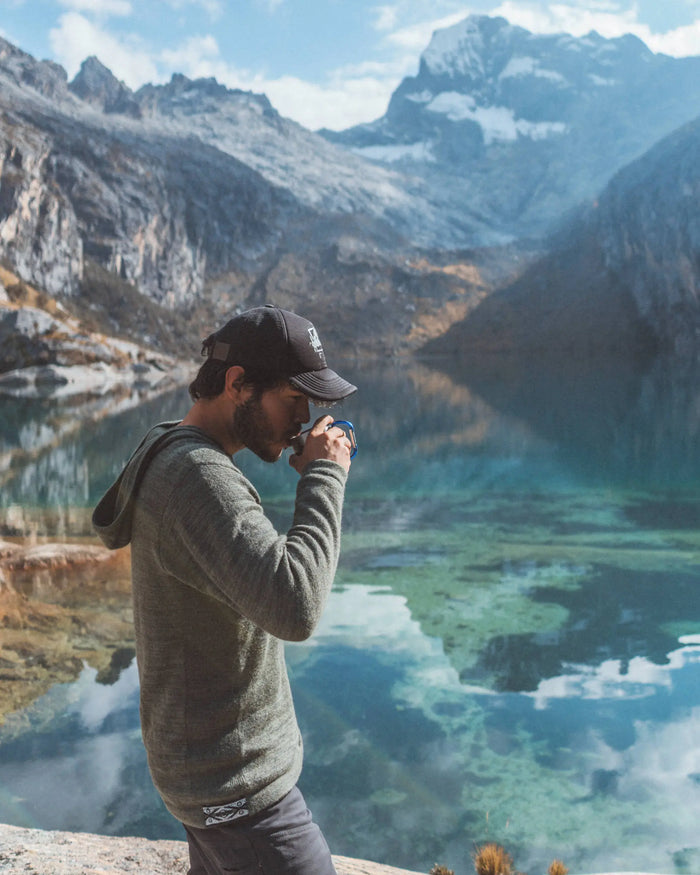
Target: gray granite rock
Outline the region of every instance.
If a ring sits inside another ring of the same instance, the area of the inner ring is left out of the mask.
[[[121,875],[125,873],[141,873],[147,875],[186,875],[188,868],[188,855],[186,842],[126,837],[109,837],[90,834],[47,831],[0,825],[0,871],[5,875]],[[334,859],[338,875],[419,875],[409,871],[366,861],[337,856]]]

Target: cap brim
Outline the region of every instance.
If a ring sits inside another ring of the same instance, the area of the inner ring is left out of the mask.
[[[343,379],[335,372],[327,367],[317,371],[311,371],[295,375],[290,378],[290,382],[314,399],[329,401],[337,401],[347,397],[357,391],[357,387]]]

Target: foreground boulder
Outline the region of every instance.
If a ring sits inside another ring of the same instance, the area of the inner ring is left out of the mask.
[[[35,830],[4,825],[0,824],[0,870],[5,875],[75,875],[91,873],[98,875],[119,875],[139,872],[148,875],[186,875],[189,867],[187,844],[183,841],[154,841],[143,838],[102,836],[90,834]],[[335,856],[334,860],[338,875],[419,875],[410,871],[370,862]]]

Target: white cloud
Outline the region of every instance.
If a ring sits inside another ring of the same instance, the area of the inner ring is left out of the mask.
[[[670,55],[676,57],[680,57],[692,55],[700,55],[700,19],[690,24],[662,34],[650,34],[645,41],[653,51]]]
[[[123,42],[118,39],[77,12],[69,12],[60,16],[56,27],[52,28],[49,34],[49,38],[55,58],[66,70],[70,79],[77,73],[83,60],[89,56],[95,55],[108,67],[117,78],[122,80],[132,89],[140,87],[143,83],[160,81],[157,66],[151,54],[134,39]]]
[[[223,58],[216,38],[211,35],[193,36],[176,46],[161,51],[148,46],[135,35],[118,37],[99,24],[97,16],[125,14],[131,7],[131,0],[59,0],[73,11],[63,14],[49,35],[55,56],[72,78],[87,55],[95,55],[133,90],[148,82],[166,82],[176,71],[192,78],[213,77],[226,86],[266,94],[279,112],[313,130],[322,127],[340,129],[377,118],[385,112],[392,93],[404,76],[416,74],[419,58],[428,45],[434,31],[450,27],[474,12],[474,8],[452,2],[432,6],[441,16],[416,21],[417,13],[427,8],[421,3],[407,5],[401,0],[373,7],[374,28],[382,33],[380,60],[370,60],[330,70],[324,78],[314,82],[290,75],[269,78],[263,71],[240,69]],[[607,38],[633,32],[655,51],[677,56],[700,53],[700,21],[660,35],[639,20],[637,9],[606,0],[588,0],[583,6],[572,0],[543,4],[530,0],[503,0],[484,12],[502,17],[535,33],[570,33],[579,37],[594,29]],[[197,5],[214,18],[220,15],[224,7],[222,0],[166,0],[173,10]],[[272,11],[285,0],[255,0]],[[414,22],[397,28],[401,20]]]
[[[616,38],[630,33],[636,35],[654,51],[679,57],[700,54],[700,19],[664,33],[655,31],[640,19],[638,4],[622,4],[613,0],[587,0],[547,3],[534,0],[503,0],[486,10],[481,3],[479,10],[463,5],[439,17],[426,17],[415,22],[416,7],[413,7],[414,21],[406,26],[395,28],[391,26],[392,18],[395,24],[405,18],[397,5],[376,7],[374,11],[378,17],[374,27],[387,31],[384,41],[387,46],[415,54],[414,63],[430,42],[433,32],[456,24],[471,14],[477,13],[504,17],[511,23],[535,33],[568,33],[574,36],[582,36],[594,30],[605,38]],[[692,0],[699,6],[700,0]]]
[[[367,63],[340,68],[330,73],[324,82],[315,83],[292,76],[268,77],[261,73],[234,67],[226,62],[221,56],[218,44],[212,36],[192,37],[180,47],[162,52],[158,58],[164,79],[174,72],[180,72],[192,79],[213,77],[226,86],[266,94],[276,109],[282,114],[313,130],[323,127],[340,129],[381,116],[385,112],[389,97],[400,81],[405,71],[391,64]]]
[[[264,89],[273,104],[281,114],[292,118],[312,130],[322,127],[341,129],[379,117],[385,112],[390,94],[393,89],[381,81],[370,77],[350,79],[331,79],[328,83],[319,85],[291,77],[282,77],[267,82]]]
[[[396,26],[398,22],[399,12],[399,7],[396,5],[384,5],[376,7],[372,10],[375,16],[374,28],[379,31],[393,30]]]
[[[79,714],[82,724],[92,733],[99,731],[105,721],[111,714],[123,709],[128,701],[138,701],[139,680],[136,662],[134,659],[127,668],[121,672],[116,682],[109,684],[100,684],[95,682],[97,671],[89,667],[85,667],[74,687],[75,702],[70,706],[70,710]]]
[[[437,19],[426,20],[399,29],[387,35],[386,40],[388,44],[420,54],[427,46],[435,30],[446,28],[458,23],[470,14],[469,10],[462,10]]]
[[[523,3],[516,0],[505,0],[489,14],[503,16],[513,24],[523,27],[535,33],[567,33],[578,37],[594,31],[607,38],[616,38],[628,34],[633,34],[642,40],[654,51],[679,57],[689,55],[700,54],[700,20],[664,33],[656,33],[646,24],[639,20],[639,11],[636,5],[623,8],[618,4],[602,1],[589,0],[583,5],[571,3],[552,3],[546,6],[532,3]]]
[[[284,0],[256,0],[257,3],[268,9],[269,12],[273,12],[280,6],[284,3]]]
[[[291,76],[269,78],[260,73],[234,67],[223,59],[216,39],[211,35],[192,37],[179,46],[156,54],[134,40],[120,41],[78,13],[65,13],[50,35],[55,58],[67,69],[69,77],[73,77],[86,57],[94,54],[120,79],[134,90],[147,82],[165,82],[177,71],[192,79],[213,77],[226,86],[266,94],[279,112],[311,129],[323,127],[342,128],[379,116],[385,111],[389,95],[400,79],[397,74],[388,82],[368,74],[368,68],[345,69],[331,74],[325,83],[314,83]]]
[[[163,50],[158,59],[170,72],[180,72],[191,78],[198,78],[213,75],[211,64],[216,65],[220,63],[220,53],[218,44],[215,38],[210,35],[190,37],[180,48]],[[226,71],[227,67],[221,67],[221,70]]]
[[[133,10],[130,0],[59,0],[59,4],[64,7],[75,12],[81,12],[106,16],[127,16],[131,14]]]
[[[187,7],[194,6],[202,8],[212,20],[217,20],[222,16],[225,10],[224,0],[166,0],[169,6],[177,11]]]
[[[668,662],[660,666],[643,657],[633,657],[624,668],[619,660],[608,660],[597,666],[579,665],[569,665],[569,673],[542,680],[532,695],[538,709],[545,709],[551,700],[567,698],[603,700],[645,698],[656,694],[663,689],[670,690],[673,686],[673,673],[700,661],[700,643],[695,635],[679,641],[683,646],[668,654]]]
[[[565,32],[578,37],[594,30],[606,37],[616,37],[631,32],[634,27],[639,26],[636,9],[618,10],[598,7],[588,2],[585,7],[573,4],[553,3],[546,6],[538,4],[516,2],[518,0],[505,0],[490,14],[503,16],[510,22],[536,33],[554,33]]]

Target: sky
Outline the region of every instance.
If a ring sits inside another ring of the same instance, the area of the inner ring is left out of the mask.
[[[50,59],[62,65],[71,80],[87,57],[94,55],[131,89],[167,82],[175,72],[191,78],[213,77],[226,86],[265,94],[280,113],[315,131],[322,127],[339,130],[382,116],[392,92],[404,77],[417,74],[420,57],[435,30],[451,26],[471,14],[500,16],[535,33],[569,33],[579,37],[593,30],[610,39],[632,32],[654,51],[674,56],[700,55],[700,0],[468,0],[208,0],[0,0],[0,35],[38,59]]]

